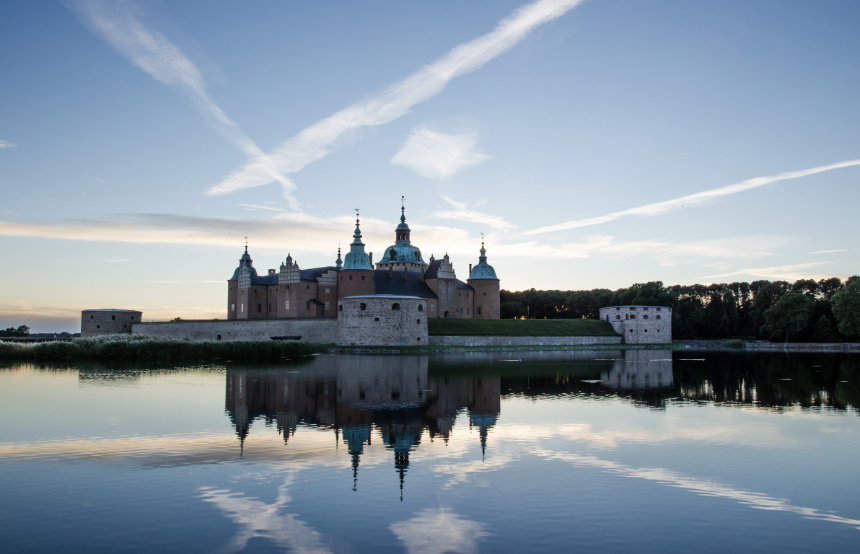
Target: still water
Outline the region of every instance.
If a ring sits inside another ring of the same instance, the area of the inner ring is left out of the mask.
[[[688,353],[663,351],[507,352],[390,356],[324,355],[279,367],[218,366],[174,369],[12,366],[0,369],[0,544],[3,552],[372,552],[669,551],[854,551],[860,542],[860,358],[842,355]]]

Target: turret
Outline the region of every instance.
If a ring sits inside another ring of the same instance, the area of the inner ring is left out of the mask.
[[[361,239],[360,224],[357,211],[356,227],[353,235],[354,239],[350,246],[350,250],[346,255],[342,267],[338,273],[338,297],[375,294],[374,273],[370,257],[365,251],[365,246]]]
[[[467,283],[475,290],[473,317],[483,319],[500,319],[500,282],[496,275],[494,268],[487,263],[486,250],[482,239],[482,246],[480,250],[479,263],[472,268]]]
[[[410,237],[411,231],[406,221],[405,214],[405,203],[402,202],[400,222],[395,231],[395,243],[387,248],[384,253],[381,260],[376,265],[377,269],[394,269],[398,270],[405,268],[409,271],[423,273],[427,270],[427,265],[424,261],[421,254],[420,249],[412,245]],[[405,201],[404,196],[401,201]]]

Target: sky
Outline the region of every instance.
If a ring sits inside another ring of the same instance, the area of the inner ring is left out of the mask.
[[[851,276],[860,273],[856,216],[860,200],[860,62],[860,2],[846,1],[523,0],[324,2],[12,0],[0,4],[0,327],[27,325],[35,332],[78,331],[83,308],[141,309],[144,320],[226,318],[226,284],[247,244],[258,271],[279,267],[289,253],[302,269],[333,265],[339,245],[348,251],[358,208],[366,249],[378,258],[393,239],[403,201],[414,244],[428,257],[449,255],[459,278],[465,280],[483,241],[504,290],[621,288],[648,281],[681,284]]]

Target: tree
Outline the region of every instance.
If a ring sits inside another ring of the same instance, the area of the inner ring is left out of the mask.
[[[812,298],[802,293],[794,292],[789,292],[784,295],[764,313],[765,323],[761,330],[773,340],[777,340],[784,336],[786,344],[792,336],[796,336],[805,330],[809,322],[809,318],[812,312],[814,303]]]
[[[854,276],[847,281],[840,290],[833,294],[832,299],[832,310],[838,325],[838,330],[850,340],[857,340],[860,336],[860,277]]]

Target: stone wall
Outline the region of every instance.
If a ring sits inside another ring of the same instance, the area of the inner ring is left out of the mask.
[[[535,337],[527,336],[523,337],[519,336],[430,336],[429,341],[430,346],[459,347],[514,346],[564,346],[618,344],[622,343],[621,337],[609,337],[605,336],[593,337],[571,336],[551,336]]]
[[[202,341],[240,341],[269,340],[274,336],[300,336],[302,342],[329,344],[335,343],[337,338],[337,320],[328,318],[313,318],[307,319],[263,320],[227,320],[139,323],[132,326],[131,333],[135,335],[170,338],[179,340]]]
[[[428,342],[426,303],[425,299],[417,297],[388,295],[369,295],[341,298],[338,302],[337,335],[337,344],[343,346],[426,346]]]

